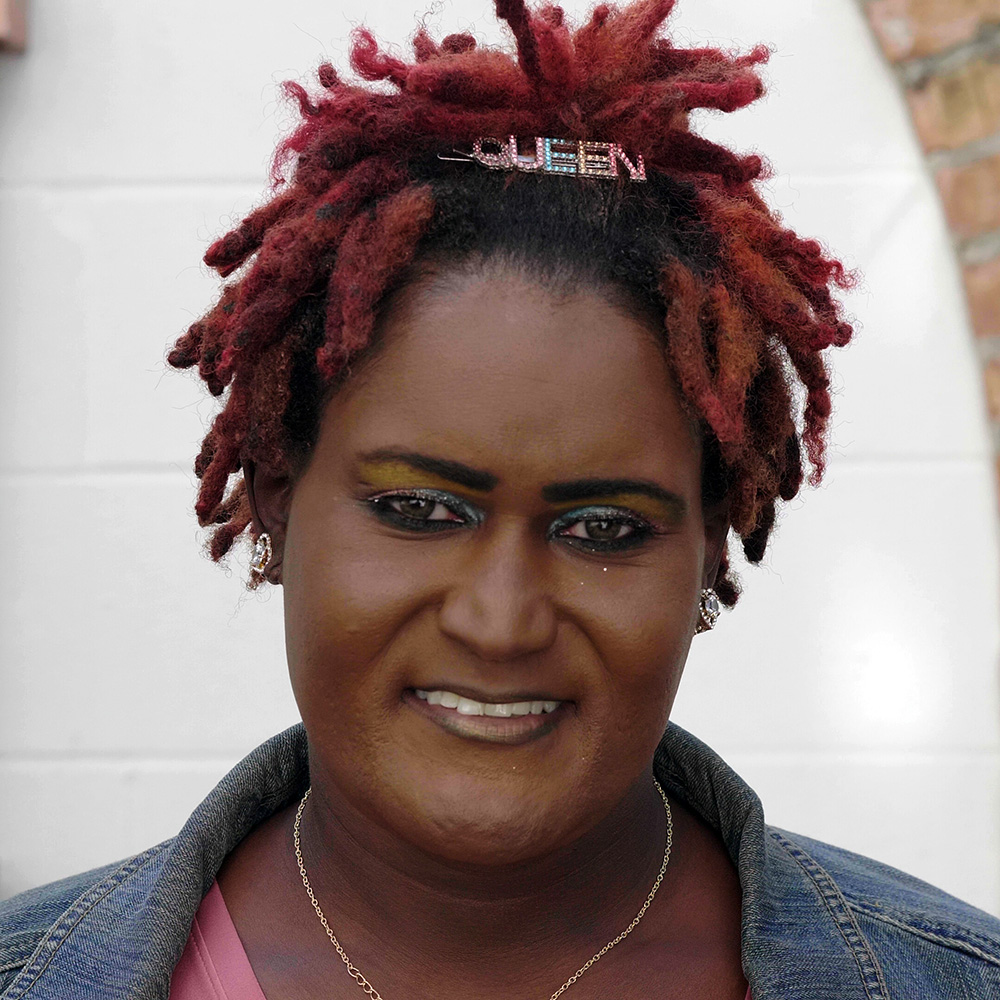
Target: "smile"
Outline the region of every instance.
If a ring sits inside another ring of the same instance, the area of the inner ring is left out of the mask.
[[[445,708],[452,709],[465,716],[485,716],[501,718],[516,716],[548,714],[556,710],[562,702],[556,701],[523,701],[503,703],[480,702],[460,696],[450,691],[425,691],[415,689],[416,696],[430,705],[440,705]]]
[[[529,742],[551,732],[566,715],[571,702],[556,700],[527,698],[502,702],[473,699],[448,690],[409,689],[404,692],[403,701],[422,715],[452,734],[474,740],[512,745]]]

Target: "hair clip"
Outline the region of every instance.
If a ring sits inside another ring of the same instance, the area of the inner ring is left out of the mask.
[[[474,141],[471,155],[459,152],[458,158],[439,155],[439,159],[478,163],[490,169],[614,178],[620,176],[619,168],[624,167],[629,179],[633,181],[646,181],[646,175],[642,155],[637,153],[634,164],[619,144],[593,141],[534,137],[534,154],[527,155],[521,152],[517,137],[512,135],[505,142],[493,137],[482,137]],[[484,148],[488,143],[495,147],[495,152]]]

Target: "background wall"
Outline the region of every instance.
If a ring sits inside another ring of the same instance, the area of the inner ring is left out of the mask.
[[[297,718],[285,677],[279,592],[245,595],[246,553],[225,573],[200,553],[190,462],[213,407],[192,379],[164,372],[163,350],[208,304],[217,284],[199,263],[207,244],[261,198],[274,137],[291,121],[277,94],[281,79],[304,76],[324,57],[344,65],[347,33],[362,16],[383,38],[403,39],[415,26],[410,4],[379,2],[340,10],[318,0],[287,0],[278,14],[261,0],[138,4],[117,0],[65,0],[32,8],[28,52],[0,57],[0,497],[6,589],[0,620],[0,896],[142,849],[174,833],[203,795],[241,755]],[[674,24],[683,44],[772,42],[770,97],[754,110],[700,119],[704,131],[743,150],[760,148],[776,167],[765,193],[797,230],[820,237],[867,277],[848,305],[863,327],[854,346],[836,356],[837,407],[828,479],[787,509],[765,567],[744,573],[746,594],[738,609],[696,642],[674,717],[722,752],[761,794],[769,821],[876,856],[1000,914],[1000,770],[997,543],[992,448],[958,272],[934,190],[897,88],[855,0],[686,0]],[[469,28],[488,41],[500,38],[487,0],[445,0],[429,18],[440,33]]]

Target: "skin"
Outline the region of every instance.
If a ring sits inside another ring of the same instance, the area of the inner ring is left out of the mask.
[[[302,847],[315,893],[349,956],[388,1000],[425,997],[544,998],[632,920],[663,861],[666,821],[650,762],[671,710],[697,619],[699,591],[714,581],[727,528],[725,512],[701,509],[699,440],[680,403],[650,324],[589,290],[554,293],[513,272],[495,271],[434,278],[404,292],[382,322],[380,351],[326,405],[315,450],[295,482],[246,469],[258,529],[270,531],[275,551],[267,577],[283,586],[288,659],[293,690],[309,736],[312,795],[302,818]],[[571,987],[574,999],[642,996],[743,999],[746,988],[739,961],[740,888],[732,863],[715,833],[674,801],[674,853],[658,896],[636,931]],[[264,823],[229,856],[218,881],[267,998],[361,997],[308,903],[291,851],[292,807]],[[533,738],[502,742],[484,724],[472,735],[413,696],[417,689],[446,689],[497,702],[535,697],[563,702]],[[592,551],[593,544],[638,537],[641,543],[615,551]]]

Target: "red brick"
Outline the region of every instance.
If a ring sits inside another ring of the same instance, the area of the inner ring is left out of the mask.
[[[986,364],[984,368],[984,384],[988,409],[992,419],[1000,419],[1000,362],[994,360]]]
[[[1000,0],[873,0],[867,7],[874,30],[888,57],[895,61],[928,55],[939,52],[972,39],[984,24],[1000,23]]]
[[[1000,256],[982,264],[966,267],[964,271],[964,278],[970,315],[974,331],[977,336],[1000,336]],[[999,367],[1000,362],[992,362]]]
[[[23,0],[0,0],[0,50],[15,51],[23,51],[26,44],[26,25],[24,4]]]
[[[952,149],[992,134],[1000,129],[1000,63],[978,59],[949,74],[931,77],[922,87],[910,89],[907,94],[918,135],[927,151]]]
[[[962,167],[940,169],[936,178],[950,227],[955,235],[964,239],[1000,228],[1000,155],[996,155]]]

